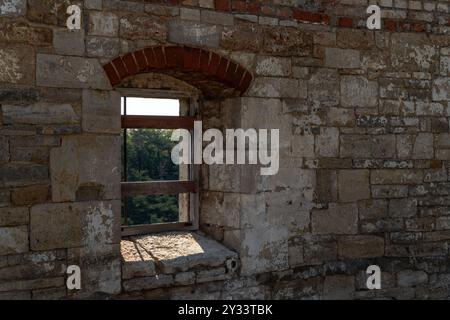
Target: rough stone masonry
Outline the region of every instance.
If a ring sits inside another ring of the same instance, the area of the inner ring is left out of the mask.
[[[450,124],[450,0],[335,0],[156,0],[0,0],[0,299],[118,298],[351,299],[448,299],[450,295]],[[200,232],[151,235],[120,239],[120,94],[117,87],[190,91],[200,95],[200,117],[206,128],[280,128],[280,172],[274,176],[262,177],[255,166],[203,166],[200,173]],[[382,9],[382,30],[370,31],[366,28],[366,7],[376,2]],[[75,3],[82,8],[82,30],[66,30],[66,7]],[[365,268],[375,264],[382,270],[382,289],[367,290]],[[82,290],[66,289],[67,266],[75,264],[82,269]]]

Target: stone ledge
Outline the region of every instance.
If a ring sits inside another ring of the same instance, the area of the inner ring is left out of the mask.
[[[238,255],[221,244],[198,233],[190,232],[168,232],[156,234],[128,237],[122,240],[121,244],[122,264],[122,282],[124,291],[150,290],[161,287],[175,286],[231,279],[238,266]]]

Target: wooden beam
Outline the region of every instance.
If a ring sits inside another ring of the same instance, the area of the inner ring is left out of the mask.
[[[159,195],[170,194],[172,195],[184,193],[193,193],[197,192],[197,186],[196,182],[192,181],[161,181],[139,182],[122,182],[121,187],[122,197],[127,197],[141,195]]]
[[[138,128],[161,129],[185,129],[192,130],[194,126],[195,117],[163,116],[131,116],[122,116],[121,118],[122,128]]]

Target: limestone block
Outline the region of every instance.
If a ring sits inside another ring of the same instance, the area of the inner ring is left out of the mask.
[[[85,51],[84,34],[83,30],[58,29],[54,31],[53,38],[53,45],[57,54],[79,56],[83,56]]]
[[[338,176],[339,200],[343,202],[351,202],[359,200],[370,199],[369,171],[370,170],[340,170]]]
[[[328,209],[319,210],[315,209],[312,212],[311,216],[312,230],[313,234],[353,234],[357,233],[358,212],[356,204],[346,204],[330,203]]]
[[[138,278],[127,280],[122,282],[122,285],[125,291],[128,292],[144,290],[149,290],[157,288],[166,287],[172,285],[174,280],[172,275],[161,274],[151,277]]]
[[[304,258],[305,264],[312,265],[316,265],[321,264],[328,261],[333,261],[337,259],[337,243],[335,240],[327,238],[322,238],[315,236],[307,236],[304,240]]]
[[[26,0],[0,0],[0,17],[16,17],[25,15],[27,5]]]
[[[432,97],[433,101],[449,101],[450,99],[450,93],[449,95],[450,89],[450,78],[446,77],[448,78],[437,78],[433,83],[432,93]]]
[[[24,162],[11,162],[4,165],[0,166],[0,186],[14,186],[12,187],[20,186],[24,186],[32,184],[45,183],[49,181],[49,171],[47,165],[36,164]]]
[[[379,219],[387,216],[388,212],[387,205],[387,201],[383,199],[370,199],[372,200],[367,200],[359,201],[358,203],[359,217],[361,220],[372,219]]]
[[[29,251],[28,228],[27,226],[19,226],[15,227],[0,227],[0,239],[3,239],[0,243],[0,255],[14,254],[21,253]],[[0,291],[8,291],[6,290],[1,290],[1,283],[0,285]]]
[[[34,186],[29,186],[18,188],[13,189],[11,193],[11,202],[15,205],[25,205],[41,203],[47,202],[50,193],[48,185],[32,185]]]
[[[33,48],[31,46],[19,45],[0,45],[0,83],[26,84],[33,85],[34,83],[35,57]]]
[[[394,158],[396,153],[396,140],[394,135],[364,135],[342,134],[340,136],[340,156],[345,158],[349,157],[354,158]]]
[[[77,124],[79,121],[79,117],[75,112],[71,104],[64,103],[58,104],[42,102],[38,102],[38,103],[26,106],[8,105],[2,105],[3,117],[3,122],[6,124],[30,124],[39,125],[62,124]]]
[[[361,76],[341,76],[341,103],[343,107],[374,107],[378,106],[378,82],[369,80]]]
[[[348,49],[330,48],[325,48],[325,66],[327,67],[340,69],[353,68],[359,68],[361,63],[360,52],[357,50]]]
[[[320,157],[339,157],[339,129],[330,127],[321,127],[319,134],[315,136],[315,143],[316,155]]]
[[[338,254],[340,258],[370,258],[383,256],[384,252],[384,238],[376,236],[360,235],[353,236],[349,236],[343,237],[338,239]]]
[[[129,15],[125,15],[120,18],[120,37],[122,38],[134,40],[140,39],[145,40],[166,41],[168,32],[167,27],[164,21],[154,17],[147,16]],[[101,33],[96,35],[102,35]]]
[[[374,184],[417,184],[423,182],[423,171],[414,170],[406,169],[396,169],[392,170],[375,170],[371,171],[371,183]]]
[[[255,52],[259,52],[263,45],[263,36],[262,32],[258,27],[253,24],[248,24],[250,25],[229,26],[223,27],[223,33],[221,29],[220,31],[221,33],[218,38],[220,41],[220,47],[229,50],[234,51]],[[211,45],[213,44],[218,47],[219,43],[215,41],[209,44],[208,47],[215,47]],[[217,29],[214,29],[215,32]]]
[[[20,280],[14,281],[0,282],[0,292],[11,291],[21,291],[39,289],[44,288],[57,287],[61,287],[65,285],[65,277],[53,277],[51,278],[46,278],[27,280]]]
[[[274,57],[266,56],[259,56],[257,60],[256,71],[257,75],[268,76],[289,76],[291,72],[292,68],[291,63],[291,59],[287,58]]]
[[[122,279],[131,279],[134,277],[141,277],[152,276],[156,274],[155,267],[155,263],[153,258],[138,244],[128,240],[122,240],[121,243],[122,269]]]
[[[82,127],[85,132],[108,133],[114,133],[119,134],[121,129],[120,114],[120,94],[116,92],[105,91],[83,90],[83,108],[82,106],[83,114]]]
[[[24,225],[28,224],[29,218],[29,211],[27,207],[7,207],[5,208],[0,208],[0,226],[9,226]]]
[[[403,287],[412,287],[423,284],[428,282],[428,276],[424,271],[404,270],[397,273],[397,280],[398,286]]]
[[[92,57],[109,58],[113,58],[117,57],[120,53],[120,41],[118,38],[98,37],[86,37],[86,51],[88,56]]]
[[[97,59],[87,59],[79,57],[64,56],[45,54],[37,54],[36,81],[38,86],[56,87],[79,88],[106,89],[110,89],[110,84],[103,69]]]
[[[236,253],[229,250],[222,245],[210,239],[191,232],[169,232],[165,233],[132,237],[132,241],[138,244],[148,252],[156,259],[163,272],[167,274],[171,273],[188,271],[190,268],[194,268],[199,266],[216,267],[224,264],[227,259],[237,257]]]
[[[310,80],[308,82],[308,99],[310,100],[326,106],[335,106],[339,104],[340,98],[340,91],[339,76],[337,70],[325,69],[319,69],[312,73]]]
[[[200,23],[184,21],[182,22],[175,20],[169,22],[168,31],[168,37],[169,41],[174,43],[191,45],[198,46],[205,46],[211,48],[217,48],[219,45],[222,29],[222,27],[213,25],[208,25]]]
[[[252,96],[258,97],[275,98],[292,98],[305,97],[304,92],[301,88],[304,88],[304,86],[300,87],[299,80],[295,79],[282,78],[262,77],[257,77],[253,82],[250,90],[248,94]]]
[[[119,24],[119,20],[117,16],[113,13],[105,12],[91,11],[89,15],[89,29],[88,34],[91,35],[102,36],[106,36],[113,37],[118,36]]]
[[[272,271],[288,269],[288,231],[287,227],[279,226],[270,227],[246,229],[243,233],[243,238],[241,244],[240,254],[241,264],[241,275],[248,275]]]
[[[96,246],[117,241],[117,235],[118,231],[117,224],[120,223],[117,215],[120,211],[119,202],[115,201],[112,202],[84,202],[52,204],[43,204],[32,206],[30,213],[30,242],[32,250],[46,250],[60,248],[64,248],[79,247],[85,245]]]
[[[339,275],[334,275],[325,277],[324,286],[323,299],[330,300],[347,300],[353,298],[353,294],[355,290],[355,280],[353,276]]]
[[[52,199],[57,202],[64,201],[73,201],[77,199],[77,194],[78,190],[89,189],[94,192],[89,197],[95,200],[95,198],[108,199],[120,199],[120,138],[113,136],[94,136],[75,136],[63,138],[62,147],[51,149],[50,156],[50,173],[52,185]]]

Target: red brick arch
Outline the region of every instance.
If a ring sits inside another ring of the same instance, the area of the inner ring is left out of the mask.
[[[122,80],[130,76],[142,73],[152,72],[163,73],[185,81],[201,90],[207,95],[214,96],[218,91],[229,90],[241,95],[248,89],[253,78],[250,72],[237,63],[215,53],[207,50],[186,46],[157,46],[155,47],[149,47],[125,54],[114,59],[110,62],[103,66],[112,86],[120,84]]]

